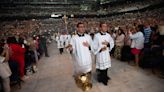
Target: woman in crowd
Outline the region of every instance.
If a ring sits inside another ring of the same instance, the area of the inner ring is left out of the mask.
[[[121,57],[121,52],[122,48],[124,45],[124,40],[125,36],[123,30],[119,28],[118,33],[117,31],[115,42],[115,46],[114,57],[118,59],[122,58]]]
[[[133,31],[135,32],[130,32],[129,30],[129,36],[131,40],[132,38],[131,49],[132,47],[131,52],[135,57],[135,61],[137,66],[140,66],[138,65],[139,61],[139,55],[144,46],[144,36],[142,32],[141,31],[140,27],[139,26],[136,28],[137,29]]]
[[[24,68],[25,64],[24,59],[25,48],[23,44],[22,43],[22,47],[20,44],[18,44],[15,37],[9,37],[7,40],[8,45],[9,43],[10,53],[10,60],[16,62],[18,62],[19,66],[19,69],[21,80],[24,80],[25,79],[24,72]]]
[[[30,51],[28,51],[31,55],[31,61],[32,59],[31,63],[32,61],[32,67],[34,68],[32,68],[34,72],[37,72],[37,67],[38,57],[37,52],[36,41],[33,41],[35,40],[31,37],[30,36],[27,40],[27,45],[29,46],[28,50]],[[28,58],[30,58],[29,56]]]
[[[6,92],[10,92],[10,78],[9,78],[11,74],[11,71],[8,64],[9,56],[9,48],[7,44],[6,43],[3,47],[1,44],[0,49],[0,76],[2,80],[3,91]]]

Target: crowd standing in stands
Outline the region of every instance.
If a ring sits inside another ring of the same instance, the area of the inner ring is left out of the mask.
[[[82,18],[84,19],[72,18],[68,19],[68,31],[73,37],[76,33],[75,29],[75,25],[80,21],[82,21],[86,27],[86,33],[91,34],[93,39],[95,35],[99,30],[98,26],[100,21],[106,21],[109,26],[108,32],[109,32],[115,43],[115,50],[113,50],[114,58],[119,59],[122,61],[131,61],[131,60],[135,61],[137,65],[143,68],[149,67],[150,68],[158,68],[162,75],[164,75],[164,63],[161,61],[164,61],[164,49],[163,51],[164,43],[162,31],[159,28],[164,25],[163,20],[162,13],[160,16],[159,12],[164,8],[156,10],[134,13],[129,13],[121,15],[111,16],[113,17],[97,18]],[[14,63],[18,64],[19,71],[19,76],[22,81],[25,81],[27,77],[24,75],[28,75],[28,71],[37,72],[37,63],[43,54],[47,57],[49,57],[48,49],[48,44],[51,43],[51,40],[56,38],[58,44],[62,41],[58,40],[61,37],[58,33],[64,30],[63,23],[62,19],[55,20],[54,19],[55,23],[51,25],[45,23],[51,19],[39,20],[10,21],[2,22],[0,25],[0,39],[4,41],[4,43],[8,44],[8,49],[6,44],[4,48],[6,55],[1,55],[5,58],[5,62]],[[4,74],[1,73],[2,80],[6,80],[6,87],[8,87],[10,73],[3,79]],[[9,60],[8,59],[7,52],[9,53]],[[68,42],[69,44],[70,35],[68,38]],[[66,45],[61,48],[67,47]],[[68,43],[66,41],[64,45]],[[128,58],[133,57],[135,58]],[[6,88],[3,89],[6,90]],[[5,91],[8,92],[10,91]]]

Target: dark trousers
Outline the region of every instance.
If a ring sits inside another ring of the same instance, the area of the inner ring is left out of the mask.
[[[48,53],[47,47],[44,47],[44,52],[46,57],[49,56]]]
[[[144,48],[150,48],[151,46],[151,44],[149,43],[144,43]]]
[[[3,87],[2,82],[2,78],[0,76],[0,92],[3,92],[3,88],[2,85]]]
[[[103,84],[107,85],[109,78],[107,74],[108,68],[104,70],[97,69],[97,78],[98,82],[102,82]]]
[[[63,49],[65,48],[60,48],[59,50],[61,55],[63,53]]]

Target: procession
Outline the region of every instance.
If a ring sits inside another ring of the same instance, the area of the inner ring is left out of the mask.
[[[87,0],[24,0],[0,0],[1,13],[0,18],[0,92],[163,92],[164,78],[164,25],[164,13],[163,0]]]

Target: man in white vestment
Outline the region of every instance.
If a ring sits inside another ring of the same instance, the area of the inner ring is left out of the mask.
[[[96,34],[95,35],[94,39],[93,40],[93,46],[94,50],[93,48],[94,53],[96,56],[96,67],[98,74],[97,73],[97,78],[98,82],[102,82],[105,85],[107,85],[108,81],[110,78],[109,76],[108,78],[107,72],[109,67],[111,67],[111,61],[109,52],[111,51],[114,46],[114,42],[110,34],[107,33],[108,27],[106,23],[105,22],[101,22],[103,23],[100,23],[100,32]]]
[[[91,54],[90,50],[92,41],[91,37],[87,34],[85,34],[85,30],[84,25],[83,23],[78,23],[77,26],[77,35],[73,36],[71,39],[69,49],[73,51],[72,52],[73,56],[72,54],[74,61],[73,60],[74,68],[74,74],[75,78],[78,74],[88,74],[88,73],[90,74],[92,69],[92,65]]]
[[[71,39],[71,35],[69,34],[67,34],[66,37],[65,42],[65,46],[64,47],[66,48],[67,52],[69,52],[71,55],[72,51],[69,51],[68,47],[69,47]]]
[[[73,36],[71,39],[70,43],[68,47],[72,52],[72,56],[74,60],[73,59],[74,73],[74,78],[78,87],[80,87],[84,92],[90,89],[91,87],[92,89],[91,76],[92,64],[91,55],[91,51],[90,53],[91,48],[92,40],[90,36],[91,35],[85,34],[85,30],[84,25],[83,23],[78,23],[77,26],[77,35]]]
[[[56,38],[57,43],[57,47],[59,50],[60,54],[64,53],[63,52],[64,46],[64,39],[63,35],[58,35]]]
[[[65,46],[66,48],[69,44],[71,39],[71,35],[70,34],[66,34],[65,41]]]

